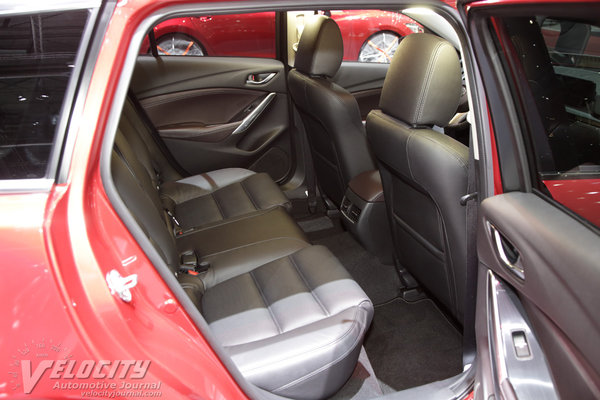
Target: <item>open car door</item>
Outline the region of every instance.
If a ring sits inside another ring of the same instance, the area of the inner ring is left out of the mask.
[[[598,2],[495,1],[459,2],[458,8],[467,25],[484,84],[492,131],[490,141],[494,159],[495,194],[480,193],[481,202],[478,214],[477,248],[479,261],[476,324],[478,359],[475,398],[534,399],[600,399],[600,258],[600,6]]]

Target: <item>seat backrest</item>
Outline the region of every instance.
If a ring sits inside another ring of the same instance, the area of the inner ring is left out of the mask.
[[[335,21],[325,16],[315,16],[311,22],[306,25],[302,34],[295,59],[295,68],[288,74],[288,85],[291,96],[300,114],[310,143],[316,176],[323,193],[339,206],[349,181],[359,173],[376,168],[369,151],[357,102],[351,94],[331,80],[339,68],[343,57],[343,45],[341,33]]]
[[[134,96],[130,94],[127,98],[124,105],[119,125],[120,129],[127,139],[130,145],[135,152],[141,163],[147,170],[156,184],[168,181],[174,181],[182,178],[182,176],[171,164],[165,153],[166,150],[162,150],[157,142],[159,139],[154,136],[152,129],[154,129],[144,111],[138,103]]]
[[[456,49],[445,40],[431,34],[412,34],[402,40],[392,61],[385,80],[380,101],[380,110],[374,110],[368,115],[366,128],[369,141],[379,165],[395,249],[400,262],[427,290],[447,307],[458,321],[462,321],[465,298],[466,258],[466,207],[460,206],[460,197],[467,194],[468,147],[433,129],[434,124],[442,128],[448,124],[458,106],[461,93],[461,71]]]

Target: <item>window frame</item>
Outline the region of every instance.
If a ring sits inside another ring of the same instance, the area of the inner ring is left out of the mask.
[[[558,4],[549,4],[542,7],[526,5],[513,7],[509,10],[501,7],[491,7],[483,12],[482,19],[488,28],[488,48],[492,48],[496,53],[499,65],[495,72],[500,74],[499,78],[505,82],[508,96],[504,100],[508,106],[513,108],[514,116],[520,129],[513,129],[511,141],[519,144],[514,147],[517,151],[516,157],[522,160],[521,168],[511,172],[512,177],[507,177],[504,170],[502,175],[503,185],[506,190],[505,178],[514,178],[516,174],[529,185],[521,187],[521,191],[533,193],[563,212],[571,216],[590,229],[600,234],[600,227],[564,204],[553,198],[543,181],[543,175],[538,166],[538,158],[534,144],[534,129],[543,129],[541,117],[533,100],[526,77],[518,71],[522,67],[519,61],[504,51],[506,44],[511,42],[502,25],[502,18],[523,17],[530,15],[557,15],[566,20],[579,20],[591,24],[600,25],[600,18],[581,18],[575,6],[567,12]],[[528,107],[535,107],[536,112],[526,112]],[[499,152],[499,159],[502,164],[502,156]]]
[[[77,125],[73,111],[77,108],[79,112],[83,106],[83,97],[80,89],[87,89],[87,85],[82,85],[82,71],[86,70],[88,81],[91,76],[91,68],[85,68],[85,62],[98,18],[101,4],[101,0],[93,0],[75,1],[61,0],[56,3],[43,6],[33,6],[16,2],[7,4],[0,11],[0,17],[22,16],[49,13],[88,10],[88,19],[83,31],[74,61],[74,66],[65,91],[61,107],[59,120],[56,126],[44,176],[39,178],[0,179],[0,193],[25,192],[45,192],[50,190],[55,182],[62,183],[66,181],[66,170],[61,179],[59,172],[64,165],[68,166],[75,138],[75,133],[67,133],[72,127]]]

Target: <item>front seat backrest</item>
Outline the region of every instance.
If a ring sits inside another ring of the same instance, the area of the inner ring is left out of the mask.
[[[374,163],[369,152],[359,109],[355,99],[348,91],[331,81],[340,67],[343,56],[343,45],[341,33],[335,21],[325,16],[320,15],[314,17],[305,27],[300,40],[295,60],[295,68],[288,75],[289,91],[302,119],[310,143],[316,176],[323,193],[339,207],[348,183],[352,178],[362,172],[374,169]]]
[[[390,216],[395,249],[400,262],[429,292],[445,305],[458,320],[462,322],[465,297],[466,249],[466,208],[460,205],[460,198],[467,193],[468,147],[433,129],[434,125],[446,127],[458,106],[461,94],[461,71],[456,49],[445,40],[430,34],[412,34],[402,40],[392,61],[385,80],[380,101],[380,110],[372,110],[367,118],[367,136],[379,165],[388,212]]]

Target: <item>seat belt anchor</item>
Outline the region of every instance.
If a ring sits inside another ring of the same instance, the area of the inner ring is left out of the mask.
[[[462,206],[466,206],[467,203],[472,200],[476,199],[478,196],[478,192],[472,192],[474,193],[469,193],[465,195],[460,198],[460,203]]]

